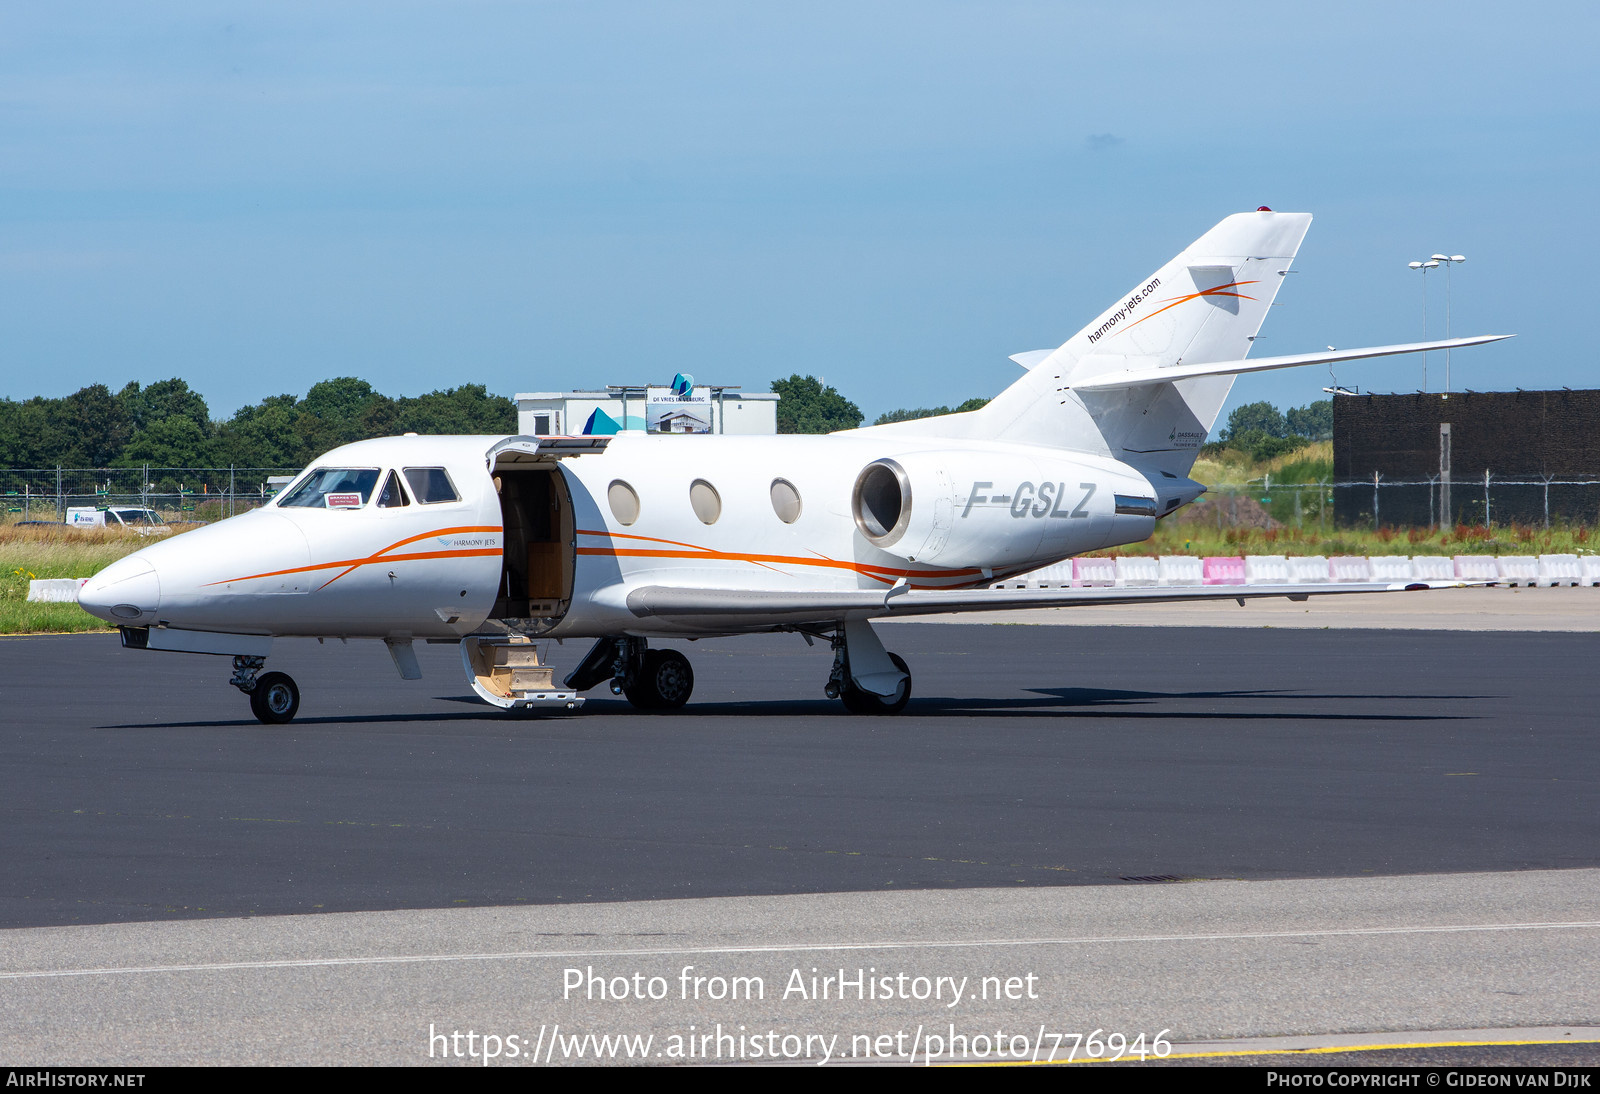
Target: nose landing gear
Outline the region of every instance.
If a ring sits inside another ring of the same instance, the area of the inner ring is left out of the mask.
[[[271,672],[256,676],[264,665],[265,657],[236,655],[233,659],[234,674],[229,682],[248,695],[252,712],[262,724],[286,724],[294,718],[298,710],[300,697],[297,685],[289,675],[279,672]]]
[[[259,677],[255,688],[250,694],[251,709],[259,721],[265,724],[284,724],[290,722],[297,712],[300,700],[298,687],[289,675],[279,672],[272,672]]]

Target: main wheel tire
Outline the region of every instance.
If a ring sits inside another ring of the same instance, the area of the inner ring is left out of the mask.
[[[889,653],[890,659],[905,676],[901,685],[893,696],[883,697],[858,687],[848,677],[840,697],[848,711],[857,714],[885,715],[899,713],[907,704],[911,696],[911,679],[907,664],[898,654]]]
[[[285,724],[291,721],[297,713],[300,700],[298,687],[289,675],[279,672],[271,672],[262,675],[257,679],[255,688],[250,692],[250,703],[252,711],[259,721],[265,724]]]
[[[642,710],[676,710],[685,705],[692,693],[694,681],[692,668],[687,658],[676,650],[649,650],[645,656],[639,677],[634,686],[623,692],[635,707]]]

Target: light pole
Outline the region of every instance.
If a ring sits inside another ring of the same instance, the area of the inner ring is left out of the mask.
[[[1421,270],[1423,274],[1423,340],[1427,341],[1427,300],[1426,275],[1429,269],[1436,268],[1439,264],[1437,255],[1428,260],[1422,261],[1413,261],[1408,264],[1409,268],[1415,270]],[[1427,391],[1427,350],[1423,351],[1423,392]]]
[[[1429,260],[1435,264],[1443,264],[1447,272],[1447,340],[1450,336],[1451,324],[1451,279],[1450,272],[1453,266],[1465,262],[1465,256],[1458,255],[1433,254]],[[1447,347],[1446,392],[1451,390],[1451,374],[1450,370],[1451,352]]]

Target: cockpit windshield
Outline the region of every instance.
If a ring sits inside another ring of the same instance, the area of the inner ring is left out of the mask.
[[[348,509],[360,508],[366,504],[378,481],[379,473],[378,469],[317,468],[289,493],[276,503],[281,507]]]

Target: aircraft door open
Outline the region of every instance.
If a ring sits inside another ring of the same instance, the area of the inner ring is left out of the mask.
[[[570,495],[558,464],[554,460],[539,464],[524,463],[495,469],[494,478],[500,501],[504,531],[503,564],[499,591],[492,614],[493,618],[524,621],[518,628],[525,633],[539,633],[556,625],[570,607],[575,568],[575,538]]]

